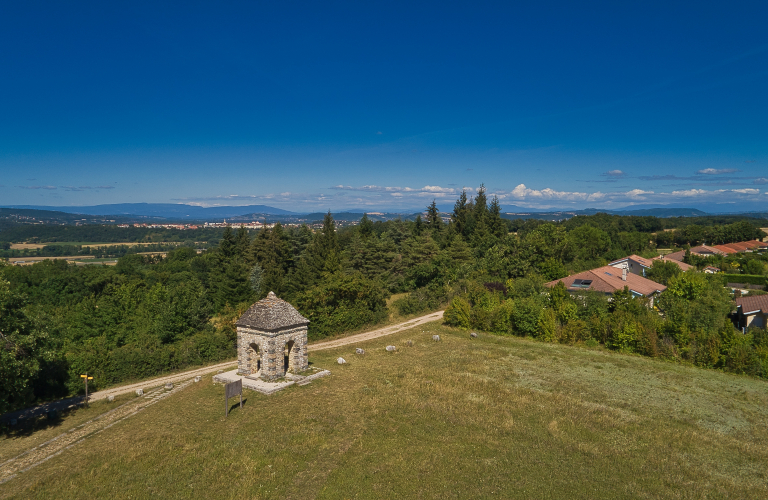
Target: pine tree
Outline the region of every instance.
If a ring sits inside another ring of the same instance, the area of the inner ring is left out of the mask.
[[[219,244],[219,249],[225,258],[229,258],[233,256],[236,252],[236,241],[234,236],[230,225],[227,225],[222,236],[222,238]]]
[[[414,228],[414,233],[416,236],[420,236],[422,234],[424,227],[420,213],[416,218]]]
[[[333,273],[341,270],[341,259],[340,248],[335,228],[335,222],[329,209],[324,218],[322,231],[320,235],[319,248],[319,253],[323,264],[322,271],[325,273]]]
[[[487,200],[486,189],[482,183],[478,190],[477,195],[474,200],[474,206],[473,208],[475,223],[476,224],[480,223],[480,221],[486,222],[488,214]]]
[[[465,190],[463,190],[458,200],[456,201],[451,219],[454,229],[456,233],[463,236],[467,229],[467,195]]]
[[[430,229],[435,230],[440,230],[442,225],[442,220],[439,214],[439,211],[436,205],[436,201],[433,199],[432,203],[427,207],[427,223]]]
[[[242,258],[246,258],[248,256],[250,249],[250,238],[247,230],[242,224],[238,230],[235,236],[234,246],[235,248],[234,250],[236,254]]]
[[[361,237],[366,238],[370,237],[373,233],[373,224],[371,220],[367,216],[365,212],[360,222],[359,230]]]
[[[488,225],[491,233],[498,238],[503,238],[507,233],[507,226],[501,216],[501,207],[497,196],[494,196],[489,209],[489,221]]]
[[[290,248],[280,222],[276,223],[273,229],[262,229],[253,244],[252,253],[256,261],[263,268],[262,277],[261,296],[271,291],[280,294],[284,287],[284,278],[290,264]]]

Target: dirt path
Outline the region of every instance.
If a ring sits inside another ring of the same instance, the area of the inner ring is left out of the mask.
[[[410,320],[405,322],[375,330],[342,338],[336,340],[318,343],[310,345],[310,352],[313,351],[329,349],[357,343],[389,335],[427,323],[443,319],[443,310],[433,313]]]

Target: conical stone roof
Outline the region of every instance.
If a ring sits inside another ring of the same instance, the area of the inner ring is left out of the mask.
[[[237,326],[255,329],[265,331],[274,331],[286,328],[307,325],[310,321],[304,317],[289,303],[277,297],[274,293],[270,291],[266,298],[259,301],[254,304],[240,317],[236,323]]]

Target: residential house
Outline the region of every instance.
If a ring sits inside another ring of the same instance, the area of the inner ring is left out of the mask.
[[[575,274],[567,277],[549,282],[546,286],[552,288],[561,280],[566,287],[568,291],[574,293],[585,290],[594,290],[608,295],[627,287],[634,297],[647,297],[651,299],[651,306],[655,296],[666,289],[667,287],[637,274],[630,273],[626,267],[621,269],[609,265]]]
[[[641,257],[633,254],[629,256],[619,259],[608,264],[610,266],[620,270],[626,268],[630,273],[644,277],[646,273],[646,270],[652,266],[652,260]]]
[[[628,256],[609,263],[609,266],[619,269],[626,267],[630,273],[645,277],[646,275],[646,271],[651,268],[654,261],[658,260],[665,261],[664,256],[658,256],[651,259],[644,258],[633,254],[633,255]],[[686,271],[690,269],[695,269],[695,266],[690,265],[683,262],[671,259],[666,259],[666,261],[672,262],[678,266],[682,271]]]
[[[739,253],[761,252],[768,249],[768,244],[757,240],[710,246],[708,245],[701,245],[690,248],[690,254],[706,257],[716,255],[724,256]],[[685,250],[671,253],[666,255],[666,258],[682,262],[685,255]]]
[[[768,316],[768,295],[757,295],[759,296],[742,297],[735,299],[737,307],[737,318],[739,328],[757,327],[766,328]]]

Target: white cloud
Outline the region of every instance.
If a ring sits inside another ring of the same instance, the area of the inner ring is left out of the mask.
[[[716,175],[732,173],[741,171],[737,169],[728,168],[730,169],[723,169],[707,168],[700,170],[696,171],[697,174],[712,175]]]
[[[546,188],[541,190],[531,189],[525,186],[525,184],[520,184],[507,194],[512,198],[520,200],[526,200],[530,198],[545,200],[560,200],[575,201],[579,200],[588,201],[592,195],[580,192],[574,192],[558,191],[550,188]],[[592,194],[598,197],[603,194],[598,192]],[[502,198],[503,195],[498,197]]]
[[[632,199],[643,200],[648,199],[643,195],[650,195],[654,194],[654,191],[646,191],[639,189],[634,189],[625,193],[626,196]]]
[[[626,174],[621,170],[617,169],[613,170],[612,170],[605,172],[605,175],[611,177],[622,177]]]
[[[671,192],[672,196],[689,197],[694,197],[703,195],[709,193],[708,191],[701,189],[691,189],[687,190],[679,190]]]
[[[750,194],[760,194],[760,190],[755,188],[746,188],[742,189],[736,189],[730,190],[735,193]]]
[[[422,196],[444,197],[448,195],[456,195],[459,191],[454,188],[448,188],[437,186],[427,185],[421,188],[402,187],[367,185],[356,187],[345,185],[337,185],[330,188],[334,190],[372,192],[395,193],[411,193]]]

